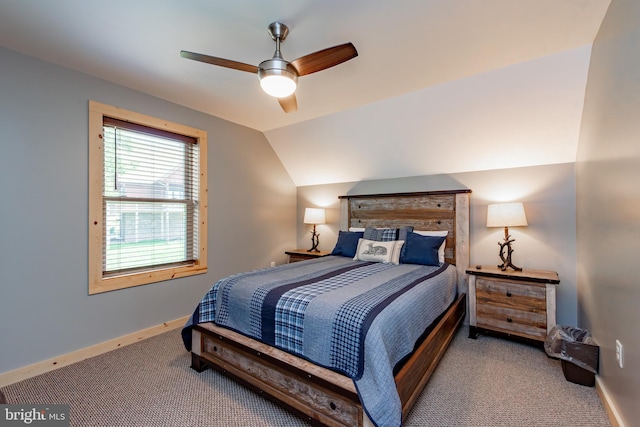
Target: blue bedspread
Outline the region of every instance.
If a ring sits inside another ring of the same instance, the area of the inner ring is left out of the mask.
[[[187,349],[191,350],[191,326],[201,323],[213,322],[341,373],[353,379],[365,411],[377,426],[401,426],[401,403],[395,387],[393,372],[394,366],[411,351],[422,333],[454,300],[457,294],[455,267],[445,264],[436,267],[410,264],[397,265],[356,261],[343,257],[329,256],[230,276],[217,282],[204,297],[183,329],[182,336]]]

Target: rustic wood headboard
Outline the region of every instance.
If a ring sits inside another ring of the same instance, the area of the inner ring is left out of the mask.
[[[340,230],[346,230],[350,227],[392,227],[413,226],[415,230],[448,230],[445,253],[445,261],[456,266],[458,277],[458,291],[466,293],[467,289],[465,270],[469,267],[469,199],[471,190],[453,190],[451,191],[440,191],[340,196],[341,209]]]

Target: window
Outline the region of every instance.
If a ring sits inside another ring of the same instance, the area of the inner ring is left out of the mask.
[[[89,294],[94,294],[207,272],[207,242],[206,160],[207,134],[203,131],[91,101],[89,105]]]

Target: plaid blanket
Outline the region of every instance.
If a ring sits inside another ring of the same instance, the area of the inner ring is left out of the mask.
[[[356,261],[343,257],[331,256],[229,276],[217,282],[203,298],[183,330],[182,336],[187,350],[191,348],[191,326],[199,323],[213,322],[341,373],[353,379],[364,408],[373,422],[379,426],[399,426],[401,422],[401,407],[393,376],[394,365],[412,351],[417,340],[424,331],[453,301],[456,295],[456,281],[455,268],[445,263],[437,267],[406,264],[397,265]]]

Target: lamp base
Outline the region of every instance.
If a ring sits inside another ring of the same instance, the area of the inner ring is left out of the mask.
[[[316,226],[314,223],[313,227],[313,231],[309,233],[313,234],[312,235],[311,239],[312,243],[312,245],[311,249],[308,249],[307,252],[320,252],[318,248],[319,240],[319,235],[316,231]]]
[[[510,244],[516,240],[511,238],[508,234],[508,229],[509,228],[505,227],[505,235],[504,242],[498,242],[500,248],[499,255],[503,263],[497,266],[499,268],[503,271],[507,270],[507,268],[511,268],[516,271],[522,271],[522,268],[515,266],[512,262],[512,253],[514,251]],[[506,251],[506,257],[505,254],[505,249]]]
[[[496,267],[500,268],[503,271],[507,270],[509,267],[516,271],[522,271],[522,268],[516,266],[512,263],[511,259],[511,255],[513,251],[511,247],[510,243],[499,243],[501,247],[500,252],[500,257],[504,262]],[[507,255],[505,259],[504,255],[504,247],[508,248],[507,249]]]

